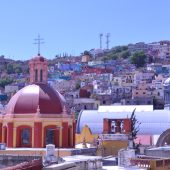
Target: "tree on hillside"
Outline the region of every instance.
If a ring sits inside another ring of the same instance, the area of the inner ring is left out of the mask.
[[[7,66],[7,73],[10,74],[14,73],[13,65],[10,63],[8,63]]]
[[[20,65],[18,64],[13,64],[13,71],[16,73],[22,73],[22,69]]]
[[[122,51],[120,54],[120,57],[124,59],[128,58],[130,56],[130,52],[128,50],[124,50],[126,51]]]
[[[128,47],[126,46],[115,46],[117,47],[113,47],[112,50],[114,53],[120,53],[120,52],[128,50]]]
[[[147,58],[145,54],[143,53],[145,52],[140,51],[135,52],[133,55],[132,55],[130,59],[132,64],[134,64],[138,67],[143,67],[144,66],[146,62],[146,58]]]
[[[85,50],[83,54],[86,55],[90,55],[89,51]]]
[[[0,81],[0,87],[4,87],[3,88],[7,85],[12,83],[13,81],[13,79],[9,77],[4,77],[6,78],[1,78]]]

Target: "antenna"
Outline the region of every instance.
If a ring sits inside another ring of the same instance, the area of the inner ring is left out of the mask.
[[[108,51],[109,48],[110,39],[109,41],[110,36],[110,33],[107,33],[106,36],[106,48]]]
[[[100,42],[100,49],[102,49],[102,41],[103,33],[101,33],[99,34]]]
[[[40,45],[45,43],[42,41],[45,39],[40,38],[40,35],[38,33],[38,38],[33,40],[36,42],[33,44],[37,44],[38,48],[38,55],[40,55]]]

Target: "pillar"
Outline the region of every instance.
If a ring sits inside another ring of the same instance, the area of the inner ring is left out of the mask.
[[[7,126],[3,126],[2,129],[3,133],[2,140],[3,143],[7,143]]]
[[[73,122],[73,133],[72,134],[73,136],[72,141],[73,139],[72,144],[73,144],[72,147],[76,146],[75,145],[75,140],[76,128],[76,122]]]
[[[111,128],[110,125],[110,120],[108,119],[104,119],[103,122],[103,132],[104,134],[108,134],[109,133]]]
[[[34,125],[34,148],[41,148],[42,146],[42,122],[35,122]]]
[[[123,123],[124,121],[123,126],[124,133],[129,134],[131,131],[131,120],[129,119],[124,119]]]
[[[68,122],[62,122],[62,147],[68,147]]]
[[[13,147],[13,122],[9,122],[7,125],[7,147]]]

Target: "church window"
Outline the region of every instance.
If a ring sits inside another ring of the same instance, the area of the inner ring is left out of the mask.
[[[54,130],[52,129],[47,129],[46,132],[46,144],[54,144]]]
[[[30,137],[31,133],[30,135],[30,129],[26,128],[22,130],[21,135],[21,141],[23,145],[27,145],[30,144]]]

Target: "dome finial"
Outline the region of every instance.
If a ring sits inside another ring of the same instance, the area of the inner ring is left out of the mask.
[[[40,108],[38,104],[37,109],[37,110],[36,114],[39,115],[40,115]]]
[[[63,114],[67,114],[67,110],[65,104],[63,107]]]

